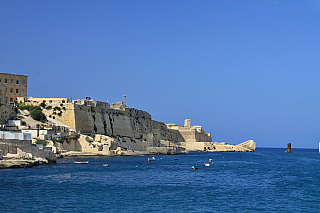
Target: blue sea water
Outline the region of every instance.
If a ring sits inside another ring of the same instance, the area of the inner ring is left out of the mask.
[[[0,170],[0,212],[320,212],[320,155],[317,150],[293,149],[293,153],[284,153],[284,149],[276,149],[258,148],[255,153],[203,153],[199,152],[181,155],[155,155],[156,160],[148,163],[148,156],[130,157],[111,157],[69,158],[59,159],[55,165],[45,165],[31,168]],[[90,164],[74,164],[73,160],[88,160]],[[212,163],[208,168],[203,165],[212,158]],[[110,164],[105,168],[103,164]],[[196,171],[190,168],[197,167]]]

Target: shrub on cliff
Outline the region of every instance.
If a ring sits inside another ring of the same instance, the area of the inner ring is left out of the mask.
[[[40,105],[40,107],[45,108],[46,107],[46,103],[44,102],[43,101]]]
[[[22,104],[17,107],[21,110],[28,110],[28,112],[31,106],[30,105],[26,105]]]
[[[42,122],[46,121],[46,117],[41,110],[33,110],[30,114],[33,119],[38,121],[42,121]]]
[[[17,107],[21,110],[28,110],[30,112],[31,111],[38,110],[42,111],[41,107],[40,106],[26,105],[22,104]]]
[[[58,110],[56,111],[61,111],[61,108],[57,106],[53,108],[54,111]]]

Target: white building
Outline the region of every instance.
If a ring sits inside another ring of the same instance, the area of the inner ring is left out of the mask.
[[[31,134],[27,133],[14,132],[4,131],[0,131],[1,137],[1,139],[10,139],[27,140],[31,140]]]

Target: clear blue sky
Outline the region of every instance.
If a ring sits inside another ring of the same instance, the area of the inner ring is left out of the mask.
[[[309,148],[317,148],[320,140],[320,98],[320,0],[228,0],[192,1],[122,1],[118,0],[110,1],[57,1],[32,1],[0,0],[0,72],[22,74],[28,75],[28,97],[63,97],[75,99],[89,96],[96,100],[114,103],[121,100],[126,93],[128,106],[149,112],[154,120],[182,125],[186,118],[191,119],[191,125],[200,125],[208,132],[212,133],[212,141],[226,141],[232,144],[237,144],[249,139],[255,140],[258,147],[285,147],[288,142],[292,142],[292,147]]]

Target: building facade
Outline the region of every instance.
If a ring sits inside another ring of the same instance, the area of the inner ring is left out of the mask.
[[[10,74],[4,73],[0,73],[0,83],[5,85],[6,91],[6,100],[1,100],[1,103],[14,103],[15,99],[16,101],[18,97],[22,97],[26,98],[27,96],[27,80],[28,76],[24,75]]]
[[[32,105],[37,105],[42,103],[43,102],[47,104],[57,104],[66,103],[70,103],[70,100],[67,98],[38,98],[28,97],[30,98],[25,98],[25,102],[30,103]]]
[[[0,104],[2,104],[6,103],[6,86],[4,84],[0,83]]]

